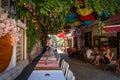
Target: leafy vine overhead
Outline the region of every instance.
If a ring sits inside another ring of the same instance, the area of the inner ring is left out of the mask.
[[[92,9],[95,13],[96,11],[98,15],[100,18],[103,12],[103,15],[107,15],[106,14],[108,15],[104,17],[107,17],[108,19],[109,15],[113,14],[117,11],[120,11],[120,0],[13,0],[15,1],[16,9],[16,16],[18,19],[25,18],[27,19],[27,27],[32,29],[30,32],[28,29],[27,33],[31,36],[29,37],[30,39],[33,35],[32,36],[31,32],[38,31],[42,40],[42,41],[46,41],[46,38],[47,34],[53,34],[57,32],[59,31],[57,30],[63,29],[63,28],[65,21],[65,16],[67,16],[70,12],[71,7],[76,7],[77,9],[84,8],[88,9],[88,10]],[[30,27],[34,27],[33,29]],[[36,35],[38,35],[37,32]],[[32,40],[35,41],[37,40]],[[36,39],[35,37],[34,39]],[[104,21],[104,18],[103,19]]]
[[[49,33],[54,33],[59,30],[57,29],[62,29],[65,21],[65,18],[64,18],[70,11],[70,9],[73,5],[77,7],[77,8],[86,7],[94,9],[94,11],[96,11],[98,15],[101,15],[104,10],[107,14],[109,14],[113,13],[112,14],[116,11],[120,11],[120,0],[15,0],[17,13],[16,15],[18,18],[22,17],[22,16],[27,18],[27,20],[29,20],[33,23],[39,25],[40,29],[41,28],[40,30],[47,31]],[[34,22],[35,21],[37,22]]]
[[[28,47],[29,49],[27,50],[31,50],[32,47],[35,43],[36,39],[38,39],[37,35],[38,36],[39,36],[42,41],[43,45],[46,43],[47,34],[49,33],[52,34],[56,33],[59,29],[62,29],[65,21],[64,16],[68,14],[70,10],[71,6],[73,6],[74,2],[77,2],[77,0],[15,0],[16,10],[16,17],[17,19],[21,19],[22,17],[22,19],[26,18],[27,20],[26,24],[27,22],[28,31],[27,29],[28,45],[29,45]],[[33,35],[35,35],[34,37],[33,39]]]
[[[30,20],[32,21],[32,19],[36,20],[36,23],[42,26],[40,27],[43,28],[47,30],[48,31],[53,32],[58,30],[56,29],[59,29],[63,27],[63,24],[65,21],[64,17],[70,12],[70,8],[75,4],[76,7],[81,8],[81,5],[83,8],[83,6],[94,9],[100,16],[104,10],[105,12],[110,14],[115,12],[116,11],[120,11],[120,0],[15,0],[16,4],[17,13],[17,17],[21,17],[21,16],[25,17]]]
[[[17,12],[17,17],[21,17],[21,16],[25,17],[30,20],[35,19],[33,20],[38,20],[36,21],[40,26],[41,24],[41,28],[45,28],[43,29],[49,31],[53,33],[54,30],[54,32],[56,31],[61,28],[62,28],[63,24],[65,20],[64,21],[64,16],[67,15],[70,10],[71,6],[73,6],[73,3],[78,1],[76,0],[16,0]]]
[[[120,5],[119,7],[120,3],[120,0],[85,0],[86,2],[86,7],[90,7],[91,8],[92,7],[100,16],[103,11],[104,11],[109,14],[109,13],[113,14],[117,11],[119,11],[120,13]]]

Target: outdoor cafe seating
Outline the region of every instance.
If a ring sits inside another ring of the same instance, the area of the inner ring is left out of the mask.
[[[58,53],[56,57],[54,54],[51,54],[47,52],[46,51],[40,59],[35,66],[34,70],[33,71],[29,77],[28,80],[75,80],[75,78],[72,72],[72,70],[70,74],[70,70],[69,72],[70,68],[69,70],[69,64],[64,60],[65,59],[61,60],[61,58],[59,54]],[[60,61],[62,61],[61,64],[60,65]],[[73,76],[69,76],[72,74]]]

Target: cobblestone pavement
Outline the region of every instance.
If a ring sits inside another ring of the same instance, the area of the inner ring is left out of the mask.
[[[96,66],[92,64],[88,63],[86,63],[82,61],[77,57],[77,59],[75,58],[69,58],[67,54],[60,54],[62,59],[64,59],[69,63],[71,71],[73,72],[76,78],[75,80],[120,80],[120,74],[117,74],[113,71],[109,70],[105,71],[103,70],[104,68],[104,66],[99,67],[101,66]]]

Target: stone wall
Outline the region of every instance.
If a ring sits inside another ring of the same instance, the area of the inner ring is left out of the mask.
[[[0,74],[0,80],[14,80],[17,76],[21,74],[22,71],[28,64],[29,63],[28,60],[23,60],[25,61],[20,62],[20,64],[19,64],[15,67],[7,71]]]
[[[43,49],[43,48],[40,42],[39,42],[35,44],[28,56],[29,59],[29,63],[30,62],[34,59],[39,55],[42,53]]]

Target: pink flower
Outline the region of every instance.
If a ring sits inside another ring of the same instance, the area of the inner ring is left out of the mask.
[[[0,37],[5,36],[8,32],[11,36],[11,41],[12,41],[11,45],[13,45],[17,44],[17,43],[19,39],[20,34],[18,34],[18,30],[16,25],[15,20],[13,20],[6,18],[6,15],[1,16],[0,14],[0,22],[1,20],[0,25]]]

